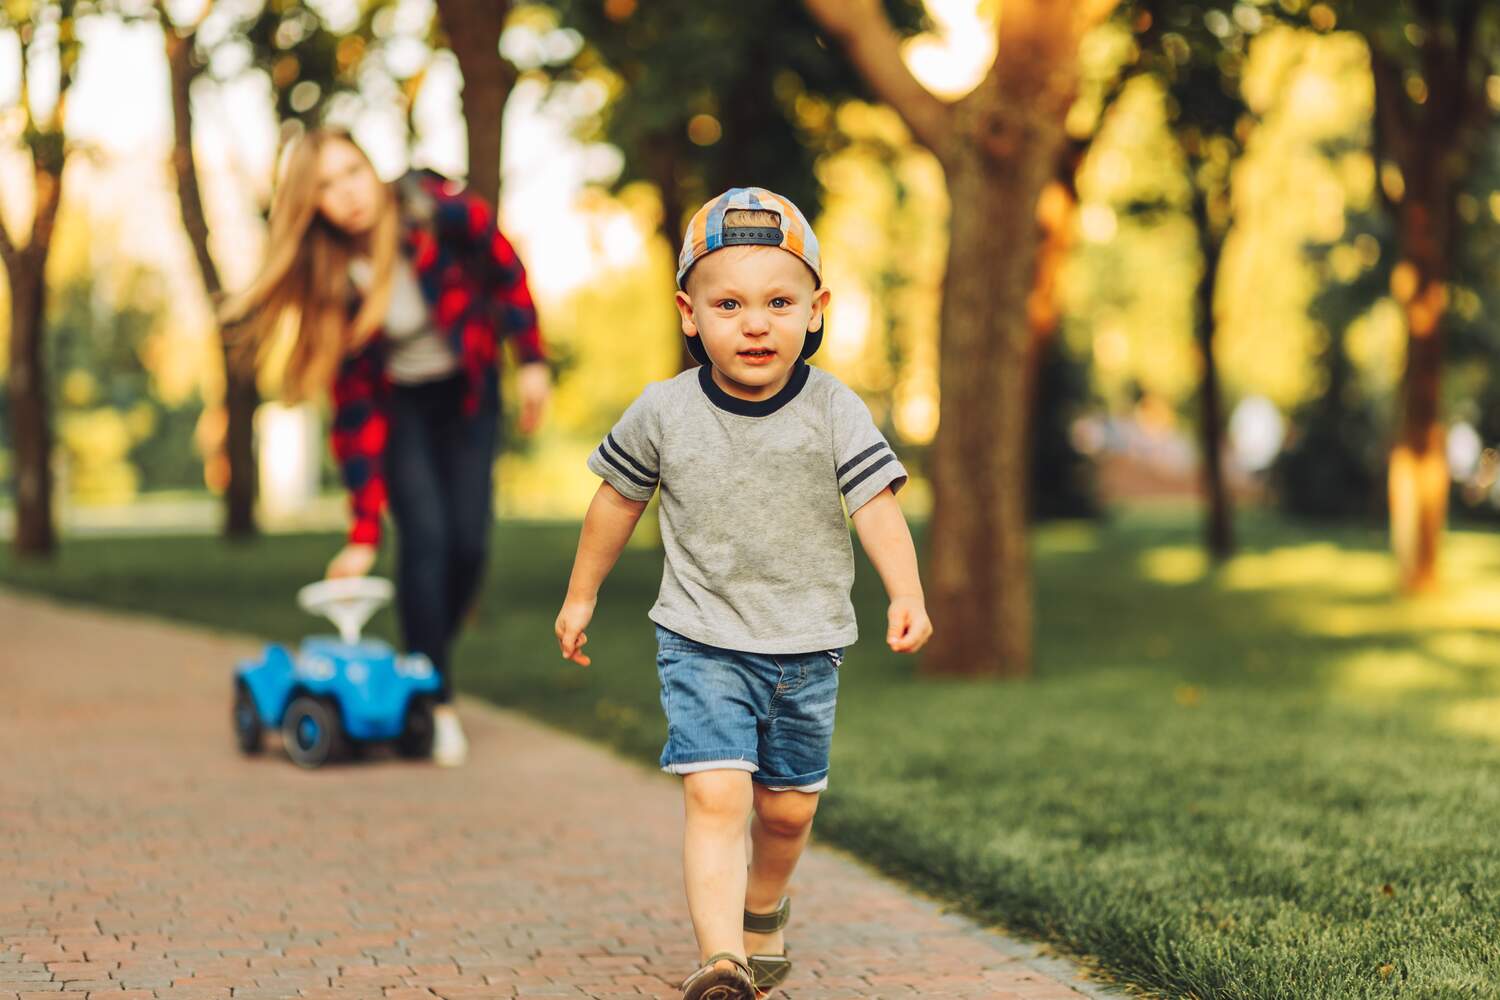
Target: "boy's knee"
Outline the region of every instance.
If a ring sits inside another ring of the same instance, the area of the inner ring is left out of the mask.
[[[819,794],[794,791],[775,791],[757,789],[755,810],[760,822],[767,831],[777,836],[790,837],[800,836],[812,825],[819,799]]]
[[[726,821],[743,823],[751,807],[751,792],[748,772],[725,769],[684,775],[684,786],[687,808],[690,814],[699,819],[721,819]]]

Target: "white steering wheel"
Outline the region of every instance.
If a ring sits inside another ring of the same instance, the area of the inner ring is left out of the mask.
[[[359,643],[362,629],[376,611],[391,601],[394,595],[394,586],[389,580],[377,577],[350,577],[323,580],[303,587],[298,594],[298,605],[310,613],[326,616],[339,630],[341,641],[347,644]]]

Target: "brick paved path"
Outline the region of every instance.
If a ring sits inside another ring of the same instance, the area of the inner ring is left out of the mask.
[[[468,702],[463,708],[473,748],[470,766],[452,771],[390,758],[302,773],[278,751],[247,760],[232,749],[229,722],[229,666],[257,648],[248,640],[52,605],[0,592],[0,999],[84,994],[122,1000],[165,998],[668,997],[695,957],[679,882],[680,793],[676,781],[515,715]],[[1033,949],[980,930],[828,851],[813,850],[799,872],[792,945],[799,964],[787,998],[955,997],[1006,1000],[1071,1000],[1097,993],[1064,964],[1032,958]]]

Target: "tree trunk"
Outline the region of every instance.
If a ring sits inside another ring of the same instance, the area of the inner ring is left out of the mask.
[[[203,207],[192,143],[191,85],[198,72],[192,60],[196,32],[180,34],[164,21],[163,26],[169,71],[174,128],[174,164],[180,213],[208,299],[217,301],[223,285],[209,249],[209,232]],[[225,494],[223,533],[227,539],[249,539],[257,534],[255,515],[257,476],[254,442],[254,416],[259,401],[252,359],[233,350],[222,329],[219,334],[225,379],[226,437],[223,445],[230,475]]]
[[[13,549],[18,556],[36,558],[52,556],[57,546],[52,514],[53,481],[51,467],[52,438],[46,386],[45,343],[45,280],[46,248],[33,246],[6,259],[11,301],[10,361],[7,381],[14,464],[16,522]]]
[[[1457,198],[1474,168],[1491,120],[1481,71],[1488,57],[1480,39],[1479,18],[1489,5],[1473,0],[1440,11],[1434,5],[1419,5],[1421,77],[1428,92],[1419,104],[1408,95],[1403,62],[1381,48],[1381,38],[1368,38],[1375,95],[1375,152],[1378,162],[1392,161],[1400,167],[1403,191],[1384,191],[1396,218],[1401,258],[1392,272],[1392,293],[1404,311],[1408,332],[1407,359],[1400,394],[1399,426],[1391,450],[1388,472],[1389,525],[1401,586],[1408,593],[1430,591],[1437,585],[1437,559],[1447,512],[1449,476],[1440,407],[1444,323],[1457,238]]]
[[[1009,11],[997,68],[997,86],[986,86],[956,107],[958,140],[943,159],[951,209],[949,259],[944,283],[940,343],[941,426],[932,451],[934,508],[930,546],[931,606],[939,626],[922,664],[927,673],[1022,676],[1031,671],[1033,607],[1027,547],[1028,423],[1031,330],[1027,307],[1037,267],[1037,202],[1052,177],[1063,137],[1062,116],[1044,91],[1047,74],[1033,63],[1029,72],[1005,60],[1031,63],[1043,41],[1026,36]]]
[[[468,186],[499,210],[503,112],[517,78],[516,70],[499,55],[499,42],[510,8],[509,0],[478,2],[471,0],[439,0],[438,14],[451,49],[457,59],[462,76],[462,110],[465,121],[468,147]]]
[[[1223,240],[1214,230],[1210,221],[1204,192],[1196,189],[1193,196],[1193,214],[1198,233],[1202,263],[1196,294],[1195,336],[1200,352],[1199,434],[1202,484],[1206,503],[1205,544],[1212,559],[1221,563],[1234,553],[1232,500],[1225,475],[1222,443],[1224,430],[1223,406],[1214,345],[1216,322],[1214,303]]]
[[[941,314],[940,371],[940,428],[932,449],[933,519],[930,540],[930,602],[936,629],[922,668],[934,674],[1023,676],[1031,672],[1033,610],[1026,531],[1029,341],[1028,299],[1037,273],[1038,197],[1054,174],[1064,135],[1063,122],[1076,88],[1078,47],[1083,34],[1110,14],[1117,0],[1079,0],[1073,3],[1026,0],[1006,2],[995,64],[977,90],[956,105],[946,105],[921,86],[902,61],[898,38],[876,0],[803,0],[822,30],[835,39],[873,90],[897,109],[915,137],[943,163],[951,207],[949,252]]]
[[[1390,532],[1402,587],[1409,592],[1430,591],[1437,584],[1437,556],[1447,511],[1449,480],[1444,433],[1439,410],[1442,363],[1442,324],[1447,302],[1453,196],[1439,181],[1419,174],[1412,177],[1398,213],[1403,258],[1392,280],[1408,326],[1408,354],[1401,390],[1400,426],[1391,452],[1388,475]]]
[[[1039,242],[1034,280],[1027,304],[1027,315],[1029,328],[1027,404],[1028,423],[1034,423],[1038,415],[1040,367],[1061,325],[1061,304],[1058,297],[1060,275],[1074,244],[1074,227],[1078,204],[1073,179],[1078,163],[1072,155],[1067,155],[1058,170],[1058,174],[1040,195],[1038,208]]]

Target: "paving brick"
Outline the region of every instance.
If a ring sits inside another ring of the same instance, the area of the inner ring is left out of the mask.
[[[471,740],[471,764],[451,771],[383,754],[313,772],[300,771],[268,740],[265,754],[245,759],[233,749],[227,716],[231,665],[259,651],[257,642],[48,604],[0,591],[0,759],[7,761],[7,792],[19,806],[6,813],[0,867],[26,874],[0,886],[0,1000],[58,996],[126,1000],[466,1000],[533,997],[670,998],[697,958],[680,886],[680,790],[676,781],[516,715],[469,702],[459,705]],[[814,847],[799,868],[791,943],[797,964],[785,1000],[1079,1000],[1104,993],[1075,979],[1076,970],[1033,961],[1034,949],[982,930],[831,852]]]

